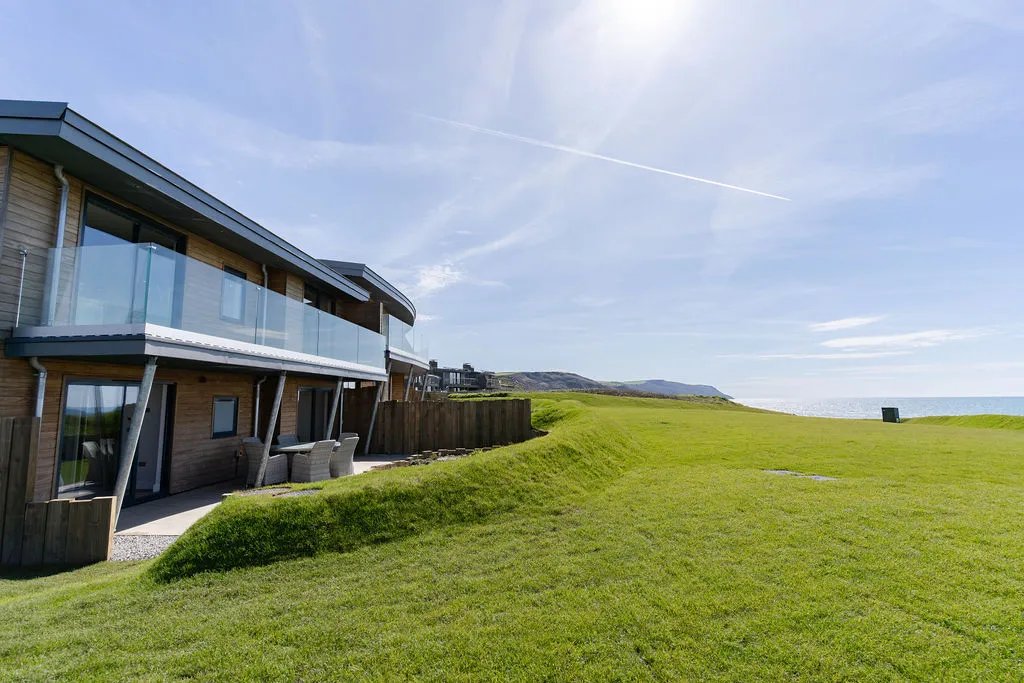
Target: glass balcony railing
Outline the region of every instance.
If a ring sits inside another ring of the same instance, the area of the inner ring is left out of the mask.
[[[30,255],[26,261],[22,303],[19,311],[20,325],[84,327],[148,323],[201,334],[383,368],[385,352],[385,337],[372,331],[165,248],[149,243],[55,249]]]
[[[424,335],[413,327],[388,314],[387,320],[388,346],[414,355],[424,359],[428,359],[429,353],[428,345]]]

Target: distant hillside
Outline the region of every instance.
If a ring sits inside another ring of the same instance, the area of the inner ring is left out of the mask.
[[[602,382],[584,377],[575,373],[563,372],[514,372],[512,373],[500,373],[501,379],[510,382],[520,389],[526,391],[547,391],[609,388],[672,395],[693,395],[732,398],[710,385],[692,385],[659,379],[625,382]]]
[[[623,382],[605,382],[609,386],[620,389],[675,395],[687,395],[710,396],[725,398],[732,398],[711,385],[694,385],[659,379]]]
[[[606,384],[573,373],[563,372],[515,372],[513,373],[500,373],[502,380],[510,380],[520,389],[524,391],[551,391],[571,389],[587,389],[604,388]]]

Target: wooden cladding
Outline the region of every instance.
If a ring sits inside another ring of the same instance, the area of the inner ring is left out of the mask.
[[[457,448],[475,448],[522,442],[532,437],[530,399],[509,399],[505,400],[462,400],[418,402],[386,401],[379,405],[370,452],[381,454],[410,454],[430,450]]]
[[[52,500],[44,502],[31,502],[34,484],[35,455],[37,446],[40,422],[38,418],[1,418],[0,423],[0,566],[82,565],[109,559],[112,547],[115,521],[115,497],[104,497],[87,500]]]

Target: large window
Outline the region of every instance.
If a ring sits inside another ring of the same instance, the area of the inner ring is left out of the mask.
[[[183,257],[178,255],[185,253],[185,237],[121,206],[89,194],[86,200],[80,240],[82,246],[99,248],[82,251],[77,265],[74,321],[78,324],[134,323],[139,311],[145,311],[145,322],[174,326],[181,316],[181,293],[184,274]],[[149,283],[146,301],[135,300],[136,292],[123,293],[123,283],[116,274],[141,274],[141,279]],[[131,244],[153,244],[157,247],[150,252],[131,248]],[[111,301],[126,300],[119,310],[109,305]]]
[[[185,237],[176,232],[112,202],[90,195],[86,201],[81,238],[81,246],[112,245],[130,243],[153,243],[179,253],[185,253]]]
[[[237,407],[238,401],[237,397],[218,397],[214,399],[213,414],[213,429],[212,438],[219,438],[235,436],[237,433]]]
[[[139,392],[139,383],[90,380],[69,380],[66,390],[59,442],[55,492],[58,498],[85,498],[112,494],[124,454],[124,446],[133,420]],[[155,382],[150,395],[130,473],[125,505],[164,493],[169,470],[165,465],[172,416],[173,386]]]
[[[246,274],[225,264],[221,290],[221,318],[227,321],[240,323],[244,322],[246,301]]]

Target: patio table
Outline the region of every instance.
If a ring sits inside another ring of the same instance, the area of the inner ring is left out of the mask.
[[[307,453],[311,451],[317,442],[308,442],[306,443],[295,444],[287,446],[281,446],[277,445],[271,447],[271,454],[277,454],[283,453],[293,455],[296,453]],[[340,442],[335,441],[335,449],[339,446]]]

